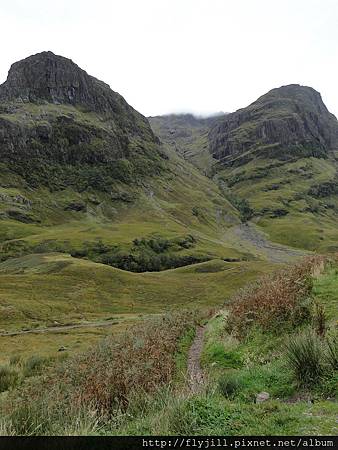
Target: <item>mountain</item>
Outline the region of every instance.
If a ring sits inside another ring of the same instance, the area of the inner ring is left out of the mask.
[[[89,186],[105,191],[108,185],[115,180],[126,182],[134,182],[146,175],[160,172],[163,165],[163,156],[159,151],[158,141],[153,134],[146,118],[137,112],[118,94],[114,92],[104,83],[90,76],[70,60],[49,52],[43,52],[13,64],[9,72],[7,80],[0,88],[0,152],[1,162],[23,178],[32,187],[45,185],[56,190],[70,185],[77,189],[83,189]]]
[[[12,65],[7,80],[0,89],[0,260],[38,253],[62,252],[133,272],[158,271],[206,261],[214,258],[249,259],[246,250],[233,248],[231,243],[218,240],[231,225],[240,223],[238,211],[223,195],[219,187],[171,148],[160,142],[153,132],[147,119],[135,110],[117,93],[111,90],[108,85],[89,75],[70,60],[48,51],[29,57]]]
[[[294,84],[271,90],[247,107],[226,116],[213,127],[209,134],[210,150],[213,156],[223,164],[228,165],[240,165],[253,159],[268,157],[282,160],[303,157],[327,157],[331,152],[338,151],[338,123],[336,119],[327,109],[323,102],[319,93],[311,88]]]
[[[272,90],[247,107],[228,115],[214,126],[209,132],[210,152],[218,162],[215,168],[217,180],[237,197],[243,200],[251,210],[250,218],[267,232],[272,240],[295,247],[321,251],[336,251],[338,239],[337,223],[338,217],[338,180],[337,169],[338,121],[326,108],[319,93],[312,88],[296,85],[291,85]]]
[[[319,93],[311,88],[294,84],[272,90],[247,107],[232,113],[211,119],[207,121],[180,115],[150,118],[151,125],[162,141],[169,144],[215,182],[235,208],[241,212],[242,220],[267,233],[273,241],[303,249],[323,251],[336,251],[338,238],[337,226],[338,214],[338,177],[337,173],[338,121],[326,108]],[[252,236],[243,228],[239,237],[252,241]],[[256,245],[260,246],[262,242],[257,236]],[[234,238],[239,239],[238,232]]]
[[[317,126],[311,154],[300,152],[289,158],[280,157],[281,146],[276,153],[259,152],[255,144],[245,151],[251,155],[246,161],[237,149],[231,157],[235,163],[220,157],[222,146],[215,150],[214,143],[221,142],[224,124],[233,121],[232,114],[206,118],[183,115],[145,118],[104,83],[89,75],[70,60],[45,51],[12,65],[6,82],[0,86],[0,307],[0,325],[6,329],[29,328],[68,319],[76,322],[86,317],[97,319],[116,313],[129,315],[188,305],[216,305],[246,281],[304,254],[304,250],[325,250],[337,248],[336,163],[334,159],[335,120],[322,105],[317,117],[303,111],[319,107],[298,102],[299,117],[311,117]],[[261,106],[260,118],[271,115],[271,106]],[[293,142],[283,146],[285,154],[295,149]],[[330,127],[322,125],[326,119]]]
[[[155,134],[160,137],[162,141],[174,148],[177,153],[197,167],[205,174],[209,174],[213,164],[213,159],[210,154],[209,147],[209,142],[208,135],[210,130],[225,114],[220,113],[206,118],[196,116],[192,114],[174,114],[159,116],[149,117],[149,121]]]

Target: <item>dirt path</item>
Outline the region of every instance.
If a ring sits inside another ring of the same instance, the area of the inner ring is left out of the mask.
[[[189,386],[191,391],[195,392],[201,389],[204,379],[204,375],[200,364],[200,360],[203,344],[205,329],[205,327],[199,326],[196,330],[195,338],[190,348],[188,356],[187,371],[187,375]]]
[[[231,242],[240,250],[259,255],[271,262],[276,263],[285,263],[308,254],[307,252],[279,244],[270,241],[266,235],[253,224],[243,224],[230,228],[224,237],[227,241]]]
[[[116,320],[111,320],[109,321],[101,321],[84,323],[71,325],[57,326],[42,328],[29,330],[25,330],[12,332],[4,332],[0,333],[0,337],[4,337],[21,335],[33,333],[36,334],[40,333],[57,332],[74,329],[80,328],[97,327],[103,327],[112,325],[116,323]]]

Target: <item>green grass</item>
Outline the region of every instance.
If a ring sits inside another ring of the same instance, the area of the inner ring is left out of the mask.
[[[265,159],[250,161],[246,165],[235,168],[220,170],[217,177],[229,184],[232,194],[248,201],[256,217],[255,222],[267,232],[272,240],[284,244],[308,250],[333,251],[337,248],[338,235],[336,226],[338,205],[337,196],[333,194],[323,198],[317,198],[310,194],[311,188],[319,184],[334,180],[336,171],[335,163],[331,160],[312,158],[300,158],[296,161],[288,162],[279,162],[272,159]],[[276,217],[275,211],[283,210],[288,214],[282,217]]]
[[[188,354],[190,347],[193,342],[195,335],[195,328],[193,327],[188,329],[184,335],[183,335],[178,344],[178,348],[177,352],[175,356],[176,372],[176,376],[174,378],[174,384],[181,384],[185,382],[186,377],[188,357]]]
[[[245,339],[239,341],[225,331],[227,316],[226,311],[221,311],[208,322],[202,356],[202,364],[210,379],[206,396],[185,400],[174,410],[174,430],[182,434],[264,434],[269,435],[308,434],[312,435],[335,434],[335,420],[337,409],[337,402],[326,401],[326,397],[334,397],[337,393],[336,388],[337,376],[334,368],[330,368],[329,364],[335,364],[332,355],[326,360],[325,341],[322,342],[323,349],[321,353],[321,372],[313,384],[301,387],[296,375],[287,358],[287,343],[290,339],[288,334],[264,333],[254,326]],[[329,335],[335,334],[338,292],[337,285],[337,265],[329,263],[324,273],[314,278],[312,296],[323,304],[328,314]],[[270,399],[262,404],[255,404],[256,395],[263,391],[269,393]],[[313,398],[316,402],[310,405],[304,401],[295,399]],[[234,411],[236,414],[236,429],[232,424]],[[309,362],[304,360],[302,368]],[[297,329],[293,333],[296,340]]]
[[[330,401],[321,401],[312,406],[305,402],[300,402],[296,404],[287,404],[275,400],[258,405],[234,402],[226,399],[216,394],[203,394],[191,396],[175,396],[169,391],[152,400],[151,409],[145,414],[140,412],[129,419],[124,419],[118,428],[109,427],[95,432],[101,434],[154,435],[158,434],[167,435],[226,435],[230,436],[247,435],[303,435],[334,435],[336,426],[335,419],[336,406]]]
[[[139,314],[148,315],[184,307],[195,308],[210,308],[220,304],[246,281],[250,281],[271,268],[267,263],[258,264],[253,262],[229,263],[217,260],[182,268],[155,273],[132,273],[62,254],[50,254],[32,255],[6,261],[0,265],[0,331],[16,331],[53,326],[55,322],[61,325],[83,323],[116,317],[118,324],[111,327],[68,330],[42,334],[31,334],[1,338],[3,343],[2,360],[7,361],[12,354],[22,353],[26,355],[30,353],[43,355],[54,354],[62,346],[66,346],[71,353],[79,351],[95,342],[108,333],[115,333],[137,318]]]
[[[202,366],[207,375],[207,381],[204,391],[194,394],[185,389],[184,376],[186,369],[188,351],[194,336],[194,329],[190,325],[178,341],[175,356],[175,369],[173,381],[152,394],[147,394],[141,390],[134,392],[126,409],[114,411],[110,419],[88,414],[86,409],[74,410],[72,414],[76,420],[67,414],[61,417],[57,416],[45,405],[46,409],[43,418],[39,411],[34,411],[34,402],[29,411],[18,409],[18,417],[13,416],[15,429],[29,419],[29,423],[53,434],[73,434],[75,429],[77,434],[110,435],[249,435],[335,435],[337,404],[326,397],[334,395],[335,376],[326,376],[319,380],[316,386],[310,386],[305,389],[299,386],[286,357],[287,333],[266,333],[254,326],[244,340],[238,340],[226,332],[227,310],[221,310],[208,322],[202,355]],[[330,293],[323,301],[332,306],[338,295],[331,290],[333,280],[336,276],[335,267],[331,266],[314,280],[313,294],[318,298],[318,284],[322,292]],[[268,392],[271,399],[261,404],[255,403],[256,395],[263,391]],[[168,275],[177,272],[190,276],[193,267],[163,272],[157,275]],[[231,379],[232,386],[230,394],[224,386],[219,380]],[[9,421],[5,421],[2,427],[8,432],[12,429]],[[210,271],[201,273],[207,277],[220,272]],[[17,364],[29,365],[19,360]],[[312,399],[315,403],[309,403],[307,399]],[[330,327],[335,324],[331,319]]]
[[[338,300],[338,270],[336,265],[332,267],[319,277],[315,278],[314,282],[313,291],[316,298],[324,307],[329,320],[332,321],[337,320]]]

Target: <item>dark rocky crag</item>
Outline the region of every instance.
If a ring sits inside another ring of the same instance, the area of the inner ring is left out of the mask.
[[[247,107],[227,115],[212,128],[209,134],[210,150],[214,158],[226,165],[240,165],[253,159],[259,157],[283,159],[312,156],[319,157],[327,157],[330,153],[338,148],[338,123],[336,119],[327,109],[323,102],[320,94],[312,88],[294,84],[271,90]]]
[[[1,163],[8,165],[30,184],[52,184],[61,186],[81,184],[81,189],[87,185],[97,184],[97,177],[105,178],[100,186],[116,180],[132,182],[138,175],[156,173],[160,171],[162,158],[158,145],[158,140],[154,135],[146,118],[136,111],[117,93],[111,90],[108,85],[89,75],[70,60],[49,52],[44,52],[29,57],[12,65],[6,82],[0,86],[0,153]],[[92,168],[101,165],[99,172]]]

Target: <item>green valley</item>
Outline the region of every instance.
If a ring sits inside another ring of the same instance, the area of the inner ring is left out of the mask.
[[[44,51],[13,64],[0,93],[0,435],[87,435],[140,435],[335,434],[337,358],[337,293],[338,203],[337,176],[338,122],[325,106],[319,93],[308,86],[292,85],[275,88],[244,109],[204,118],[182,113],[145,118],[103,82],[87,74],[71,60]]]

